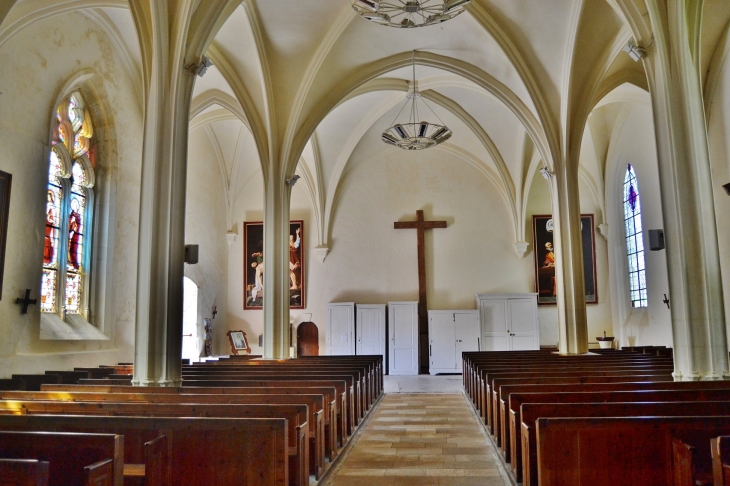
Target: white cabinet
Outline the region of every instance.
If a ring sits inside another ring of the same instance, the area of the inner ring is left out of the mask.
[[[481,351],[534,350],[539,349],[539,324],[537,310],[537,294],[532,293],[524,294],[477,294],[477,303],[482,334]]]
[[[390,342],[389,351],[389,375],[418,375],[418,347],[418,302],[388,302],[389,338]]]
[[[428,311],[429,339],[429,371],[431,375],[442,373],[462,373],[462,352],[469,351],[478,351],[480,347],[480,335],[479,312],[474,310],[454,311],[440,311]]]
[[[326,342],[328,355],[355,355],[355,341],[354,337],[355,331],[355,304],[351,302],[347,303],[332,303],[327,305],[327,327]]]
[[[368,305],[356,304],[356,355],[382,355],[385,363],[386,328],[385,321],[385,305]]]

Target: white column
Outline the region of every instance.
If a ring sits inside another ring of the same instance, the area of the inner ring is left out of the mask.
[[[682,0],[648,0],[647,4],[656,43],[650,48],[645,63],[651,88],[658,152],[670,293],[675,363],[675,380],[719,379],[728,377],[728,350],[718,243],[711,179],[707,134],[699,72],[692,52],[699,52],[694,33],[701,26],[696,3]]]

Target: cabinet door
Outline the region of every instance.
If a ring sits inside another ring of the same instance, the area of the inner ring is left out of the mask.
[[[455,323],[453,317],[454,313],[433,313],[429,315],[429,365],[432,374],[441,372],[455,371]]]
[[[389,357],[389,374],[394,375],[418,375],[418,326],[417,301],[408,303],[389,303],[389,336],[390,340]]]
[[[509,327],[511,339],[511,350],[531,350],[538,349],[539,345],[536,341],[537,332],[536,327],[536,306],[534,301],[530,299],[517,299],[509,301]]]
[[[356,353],[359,355],[385,355],[385,305],[361,306],[357,305],[357,334]]]
[[[510,339],[507,324],[507,300],[482,300],[480,303],[480,314],[482,337],[481,347],[483,351],[505,351],[510,349]]]
[[[354,304],[330,304],[327,308],[327,355],[354,355]]]
[[[456,343],[455,356],[455,366],[458,371],[462,369],[462,352],[480,351],[480,335],[479,316],[477,312],[457,312],[454,314],[455,328],[455,339]]]

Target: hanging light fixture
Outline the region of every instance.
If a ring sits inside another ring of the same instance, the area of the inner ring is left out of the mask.
[[[366,19],[381,25],[402,28],[410,28],[426,26],[440,23],[453,18],[462,13],[471,0],[351,0],[353,9],[360,15]]]
[[[383,142],[407,150],[417,150],[426,149],[437,145],[449,139],[452,135],[451,130],[443,123],[418,92],[415,77],[415,50],[412,63],[413,69],[413,91],[409,93],[406,101],[396,117],[392,126],[383,132],[382,137]],[[418,100],[420,100],[442,124],[435,124],[419,120]],[[407,123],[395,123],[402,112],[410,103],[410,115]]]

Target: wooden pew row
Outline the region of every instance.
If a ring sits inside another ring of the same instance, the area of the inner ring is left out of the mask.
[[[87,392],[70,391],[66,392],[3,392],[2,398],[8,400],[27,400],[81,402],[104,402],[192,404],[299,404],[306,405],[310,411],[307,421],[310,425],[309,433],[310,441],[310,458],[316,469],[313,473],[318,477],[323,473],[325,454],[332,461],[337,455],[336,435],[329,423],[335,420],[335,402],[325,402],[325,396],[321,394],[304,394],[311,389],[292,390],[287,394],[282,388],[262,388],[238,389],[241,394],[217,393],[215,389],[203,389],[210,394],[178,394],[173,391],[165,393],[146,393],[152,389],[134,387],[127,387],[131,389],[129,393]],[[329,414],[325,423],[325,412]],[[326,393],[333,391],[325,389]]]
[[[580,357],[569,358],[561,357],[542,358],[528,361],[518,360],[509,360],[503,361],[497,360],[487,363],[480,363],[475,366],[474,402],[478,408],[484,406],[484,401],[490,398],[490,378],[489,374],[502,371],[518,371],[532,369],[562,369],[566,371],[590,367],[607,370],[636,368],[636,370],[661,369],[673,371],[673,364],[669,361],[659,361],[642,359],[636,360],[632,358],[605,358],[593,356],[584,358]]]
[[[161,436],[166,436],[169,459],[162,474],[167,478],[167,484],[177,486],[207,486],[213,484],[232,484],[249,486],[289,486],[289,472],[287,460],[287,421],[283,419],[253,419],[207,418],[183,419],[171,418],[79,416],[22,415],[18,416],[0,416],[0,430],[99,433],[110,433],[124,436],[124,458],[128,463],[143,464],[146,456],[144,444]]]
[[[538,403],[561,404],[623,402],[679,402],[690,401],[701,402],[730,401],[730,383],[727,389],[706,390],[696,389],[671,389],[672,383],[667,383],[663,390],[648,390],[641,384],[626,384],[622,390],[620,385],[610,385],[610,390],[579,391],[571,392],[511,393],[509,397],[509,414],[510,418],[509,431],[509,440],[505,445],[509,450],[510,465],[516,481],[521,483],[524,477],[525,484],[536,484],[536,463],[525,464],[523,458],[534,455],[536,461],[536,440],[534,422],[522,420],[521,406]],[[583,389],[591,387],[600,388],[596,385],[586,385]],[[531,477],[525,473],[529,470],[535,475]],[[696,382],[679,382],[683,383],[698,383]],[[527,448],[522,444],[528,444]]]
[[[109,486],[123,486],[124,439],[121,435],[104,433],[65,433],[0,431],[0,457],[7,459],[34,459],[48,462],[48,483],[55,486],[76,486],[80,485]],[[0,478],[4,482],[7,478]]]
[[[711,457],[710,444],[711,439],[730,432],[730,416],[709,417],[700,415],[683,417],[538,418],[537,423],[538,451],[538,481],[541,486],[572,485],[611,486],[619,484],[624,485],[662,486],[675,484],[675,467],[672,442],[678,440],[694,448],[694,457],[702,461],[694,465],[700,474],[708,467],[701,458]]]
[[[534,366],[543,364],[573,366],[587,364],[595,365],[602,364],[609,364],[613,366],[623,365],[657,365],[661,364],[672,366],[672,359],[658,358],[636,354],[624,353],[613,355],[567,356],[552,355],[544,353],[536,354],[529,352],[524,355],[494,356],[464,357],[465,365],[469,370],[470,376],[467,391],[476,399],[479,395],[484,379],[484,373],[494,367],[509,367],[513,369],[522,366]]]
[[[21,486],[48,486],[49,482],[49,462],[29,459],[0,459],[0,484],[4,485]]]
[[[289,446],[288,453],[289,460],[290,482],[292,486],[309,486],[309,461],[308,426],[307,422],[308,412],[306,405],[260,404],[255,405],[217,404],[166,404],[107,402],[69,402],[1,400],[0,405],[0,415],[73,415],[96,416],[157,417],[196,417],[251,418],[285,418],[288,423]],[[315,477],[319,478],[318,471]]]
[[[546,365],[541,369],[521,368],[511,371],[502,370],[491,372],[486,375],[487,382],[484,388],[484,396],[481,400],[486,410],[486,422],[493,434],[495,425],[492,420],[494,414],[500,412],[492,406],[497,403],[498,389],[494,383],[501,383],[505,380],[514,379],[548,377],[556,378],[591,377],[642,376],[671,376],[674,368],[660,367],[609,367],[605,365],[579,366],[567,370],[563,367],[553,367]]]
[[[185,382],[190,381],[220,380],[277,379],[301,379],[306,380],[329,379],[346,380],[348,389],[353,389],[352,403],[354,404],[352,417],[348,424],[351,430],[355,428],[364,416],[364,411],[369,408],[369,395],[364,394],[362,390],[368,387],[370,383],[364,383],[359,370],[335,366],[326,370],[319,369],[311,370],[306,369],[298,370],[292,367],[257,365],[251,364],[234,367],[230,366],[209,366],[187,367],[183,368],[183,386],[186,386]]]
[[[518,363],[547,361],[560,362],[590,359],[598,361],[607,361],[615,359],[622,360],[629,360],[637,362],[657,361],[656,357],[635,354],[631,353],[623,353],[595,354],[587,356],[563,356],[543,351],[507,351],[505,352],[466,352],[462,354],[463,366],[466,373],[464,378],[466,387],[471,392],[473,387],[466,383],[470,379],[472,379],[472,386],[476,381],[477,376],[480,367],[497,362],[507,362]]]
[[[572,376],[568,374],[561,376],[536,374],[529,378],[495,378],[492,383],[494,389],[488,410],[491,414],[488,426],[489,432],[493,435],[497,445],[501,445],[501,430],[502,420],[500,402],[500,388],[506,385],[517,384],[557,384],[564,383],[568,384],[599,383],[644,382],[673,382],[672,374],[662,374],[665,372],[644,372],[647,374],[637,374],[631,373],[613,374],[609,372],[603,373],[599,372],[590,374],[582,372]]]
[[[308,356],[298,358],[299,362],[315,362],[322,363],[331,362],[333,359],[337,362],[342,362],[364,364],[370,366],[375,377],[375,394],[377,398],[384,392],[384,384],[383,379],[385,368],[384,359],[382,355],[359,355],[357,356]]]
[[[523,473],[522,478],[524,486],[530,485],[534,486],[538,484],[538,468],[536,422],[539,418],[604,417],[636,417],[657,416],[661,417],[682,416],[690,416],[695,413],[699,413],[703,416],[730,416],[730,402],[696,401],[686,402],[673,401],[669,402],[640,402],[636,403],[622,402],[594,403],[557,403],[523,404],[522,409],[523,418],[522,427],[523,436],[522,453]],[[695,462],[700,468],[705,477],[711,477],[710,456],[708,448],[708,453],[706,459]],[[689,483],[694,485],[694,480]]]
[[[549,355],[545,356],[512,357],[508,358],[497,357],[483,358],[471,364],[472,368],[469,393],[474,403],[479,407],[481,398],[486,395],[485,389],[489,381],[485,375],[490,371],[506,368],[512,370],[524,367],[546,366],[570,368],[581,366],[607,366],[611,368],[619,366],[633,366],[637,367],[658,366],[662,365],[672,367],[672,360],[662,360],[636,355],[632,357],[631,355],[610,357],[599,356],[571,357]]]
[[[219,388],[273,387],[292,388],[317,387],[336,387],[337,397],[344,397],[344,405],[338,409],[339,414],[337,422],[337,433],[340,444],[344,444],[351,435],[351,425],[354,420],[354,405],[352,388],[348,387],[345,380],[318,380],[301,377],[276,379],[272,377],[263,378],[259,376],[244,380],[189,380],[183,381],[183,388]]]

